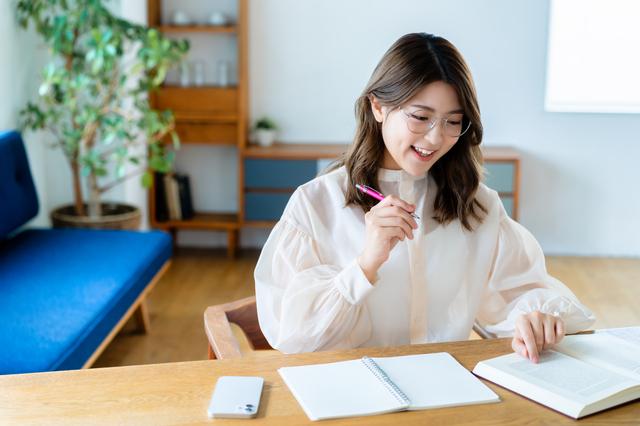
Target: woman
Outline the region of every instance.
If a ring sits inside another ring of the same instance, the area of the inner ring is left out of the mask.
[[[265,245],[255,271],[258,314],[262,330],[272,346],[286,353],[459,340],[468,339],[475,318],[489,331],[500,336],[513,336],[513,350],[538,363],[538,352],[561,340],[566,332],[573,333],[588,327],[596,320],[567,287],[546,273],[543,253],[531,234],[507,216],[497,193],[482,184],[482,127],[474,85],[469,69],[457,49],[443,38],[421,33],[402,36],[384,55],[356,104],[357,132],[349,150],[334,170],[298,188]],[[386,196],[381,202],[356,188],[364,184]]]

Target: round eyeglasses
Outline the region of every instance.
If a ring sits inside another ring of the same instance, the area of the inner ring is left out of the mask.
[[[419,134],[423,134],[429,132],[435,125],[438,120],[444,120],[444,130],[447,135],[451,137],[460,137],[470,128],[471,122],[461,113],[452,114],[447,119],[438,118],[434,117],[432,112],[425,110],[417,110],[411,113],[405,112],[401,107],[397,107],[403,112],[407,118],[407,127],[412,133]]]

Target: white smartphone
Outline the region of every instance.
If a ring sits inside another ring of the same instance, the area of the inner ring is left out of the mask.
[[[222,376],[217,381],[207,412],[209,417],[216,418],[252,418],[257,416],[264,381],[263,377]]]

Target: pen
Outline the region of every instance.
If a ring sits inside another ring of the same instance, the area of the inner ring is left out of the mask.
[[[381,201],[385,198],[384,196],[373,189],[365,185],[362,185],[356,184],[356,188],[368,195],[369,195]],[[412,213],[409,214],[416,219],[421,219],[416,214]]]

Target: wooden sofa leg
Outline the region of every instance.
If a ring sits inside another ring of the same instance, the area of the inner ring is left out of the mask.
[[[146,334],[150,333],[150,321],[148,311],[146,305],[146,299],[143,299],[135,311],[135,316],[139,331]]]

